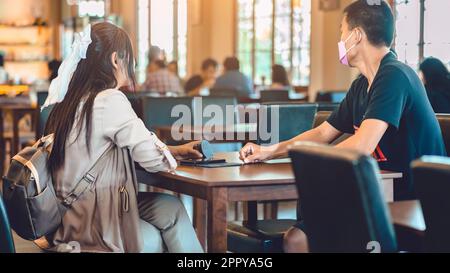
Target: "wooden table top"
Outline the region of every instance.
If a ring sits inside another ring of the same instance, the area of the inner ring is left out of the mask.
[[[187,166],[181,166],[173,173],[160,173],[159,175],[167,179],[173,179],[187,183],[200,185],[210,187],[215,187],[250,186],[274,185],[287,184],[295,184],[295,178],[290,159],[284,160],[275,160],[264,163],[222,168],[206,168]],[[239,159],[238,153],[218,153],[215,158],[224,159],[231,163],[242,163]],[[402,177],[402,173],[397,173],[382,171],[382,179],[397,179]]]

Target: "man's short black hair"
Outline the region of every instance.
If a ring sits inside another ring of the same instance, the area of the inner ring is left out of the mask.
[[[212,67],[216,69],[218,68],[218,62],[215,60],[211,58],[210,58],[203,61],[202,66],[202,70],[206,70],[210,67]]]
[[[240,70],[240,64],[239,60],[235,57],[228,57],[224,62],[224,66],[227,71],[231,71]]]
[[[391,47],[394,39],[395,29],[395,19],[390,5],[383,0],[375,1],[377,0],[358,0],[345,8],[344,12],[346,15],[346,19],[350,29],[353,29],[360,26],[365,32],[370,43],[375,46],[386,46]]]

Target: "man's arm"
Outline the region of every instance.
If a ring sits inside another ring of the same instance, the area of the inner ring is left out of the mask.
[[[240,154],[241,159],[246,163],[251,163],[270,160],[280,158],[284,158],[288,157],[288,148],[292,145],[299,141],[310,141],[318,143],[326,144],[330,143],[343,134],[327,122],[324,122],[321,126],[306,132],[288,141],[273,145],[274,146],[265,147],[259,146],[251,143],[246,145],[241,151]]]
[[[376,119],[368,119],[363,122],[358,130],[355,135],[354,135],[335,147],[342,148],[351,149],[362,153],[366,155],[371,155],[376,149],[380,141],[386,132],[389,127],[389,124],[383,121]]]

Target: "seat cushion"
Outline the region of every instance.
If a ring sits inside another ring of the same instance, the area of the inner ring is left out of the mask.
[[[295,220],[264,220],[260,221],[257,221],[255,225],[251,226],[246,221],[242,222],[233,222],[228,224],[228,250],[237,253],[279,253],[283,252],[283,237],[286,232],[298,222]]]

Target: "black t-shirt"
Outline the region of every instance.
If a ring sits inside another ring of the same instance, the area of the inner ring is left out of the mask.
[[[354,81],[349,92],[339,108],[331,116],[328,121],[331,125],[343,133],[354,134],[365,119],[375,119],[387,122],[389,127],[372,156],[379,162],[380,169],[384,170],[402,172],[404,177],[402,182],[395,183],[395,200],[413,199],[415,197],[410,168],[411,162],[425,155],[445,156],[446,152],[440,127],[429,101],[424,87],[414,70],[397,60],[393,53],[389,53],[384,57],[370,90],[368,91],[368,81],[363,75]]]

